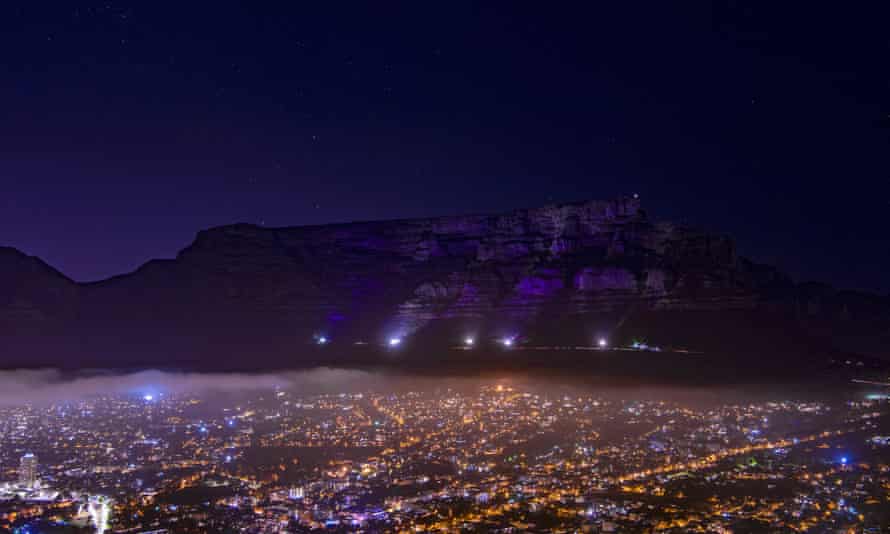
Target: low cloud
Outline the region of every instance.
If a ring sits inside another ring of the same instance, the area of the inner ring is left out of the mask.
[[[161,395],[257,392],[276,388],[300,394],[356,392],[391,392],[475,388],[484,384],[514,385],[524,390],[564,395],[588,394],[619,399],[673,399],[678,401],[710,404],[757,399],[809,398],[815,394],[811,388],[783,386],[734,386],[682,387],[666,385],[617,384],[594,377],[557,375],[545,376],[511,373],[483,376],[408,374],[382,370],[376,371],[336,368],[316,368],[311,370],[256,373],[195,373],[148,370],[128,373],[94,370],[74,374],[57,370],[16,370],[0,371],[0,406],[29,404],[38,405],[74,401],[100,395]]]
[[[74,401],[99,395],[210,393],[214,392],[231,393],[278,388],[311,392],[348,390],[381,383],[381,376],[374,373],[356,370],[320,368],[299,372],[267,373],[263,374],[181,373],[152,370],[121,374],[102,371],[95,371],[73,375],[50,369],[0,371],[0,406]]]

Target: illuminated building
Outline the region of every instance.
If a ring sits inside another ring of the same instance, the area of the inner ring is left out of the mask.
[[[31,453],[27,453],[20,459],[19,472],[19,482],[22,487],[33,488],[37,486],[39,482],[38,475],[38,461],[36,456]]]

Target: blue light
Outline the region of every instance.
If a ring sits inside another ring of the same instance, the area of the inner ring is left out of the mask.
[[[151,394],[145,394],[143,397],[143,399],[147,402],[151,402],[154,400],[154,396]]]
[[[846,465],[848,463],[848,459],[845,455],[843,458],[842,456],[840,460],[842,464]]]

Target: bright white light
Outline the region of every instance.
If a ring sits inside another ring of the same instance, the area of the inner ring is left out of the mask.
[[[321,336],[317,338],[317,343],[321,345],[327,344],[328,340],[325,336]]]
[[[475,341],[473,337],[468,337],[464,339],[464,344],[468,346],[473,346],[475,342]]]
[[[598,342],[598,346],[601,348],[605,348],[607,345],[607,340],[604,338],[599,338]]]
[[[506,338],[502,339],[502,344],[506,347],[510,347],[512,346],[514,342],[513,338]]]
[[[150,402],[154,400],[154,396],[150,394],[146,394],[143,398],[145,401]]]
[[[87,512],[93,525],[95,526],[97,534],[103,534],[109,529],[108,522],[110,514],[110,506],[106,499],[99,497],[90,497],[87,507]]]
[[[389,339],[388,343],[390,347],[394,347],[399,345],[402,340],[398,337],[394,337]]]

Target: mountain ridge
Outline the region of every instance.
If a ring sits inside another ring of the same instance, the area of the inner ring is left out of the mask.
[[[339,352],[353,352],[356,342],[382,348],[390,337],[406,338],[434,353],[468,335],[493,340],[512,335],[526,344],[590,344],[595,337],[607,337],[619,344],[636,335],[660,344],[742,355],[765,351],[748,337],[761,337],[774,346],[768,352],[885,355],[890,321],[890,298],[795,281],[778,269],[739,256],[731,237],[663,221],[652,222],[636,197],[516,209],[509,212],[272,228],[240,223],[202,230],[174,259],[152,260],[129,273],[90,283],[76,283],[39,259],[7,247],[0,248],[0,331],[12,349],[0,366],[40,365],[185,364],[201,367],[215,364],[297,365],[324,363],[331,356],[313,352],[312,341],[320,335],[339,343]]]

